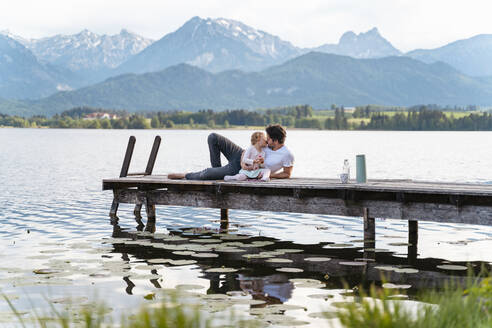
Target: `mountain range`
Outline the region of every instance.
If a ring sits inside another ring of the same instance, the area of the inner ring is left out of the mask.
[[[235,70],[214,73],[186,64],[179,64],[157,72],[138,74],[126,74],[111,78],[103,82],[73,91],[60,92],[46,98],[32,102],[28,105],[39,114],[51,115],[76,106],[88,106],[135,111],[177,110],[181,109],[196,110],[209,108],[218,110],[240,108],[249,109],[280,106],[303,103],[311,104],[314,108],[326,108],[333,103],[349,106],[360,104],[409,105],[425,103],[455,104],[459,105],[492,103],[492,85],[479,79],[466,76],[443,62],[428,64],[406,57],[388,57],[376,59],[357,59],[346,56],[311,52],[292,59],[281,65],[273,66],[259,72],[246,72]]]
[[[15,98],[19,99],[26,98],[38,98],[50,95],[57,91],[65,89],[71,77],[71,73],[56,67],[41,63],[35,55],[21,44],[13,39],[0,34],[0,97],[7,98]]]
[[[444,62],[454,67],[460,71],[471,76],[492,76],[492,35],[488,34],[481,34],[468,39],[459,40],[438,48],[432,49],[420,49],[409,52],[405,55],[428,63],[440,61]]]
[[[337,44],[326,44],[314,49],[314,50],[322,52],[335,54],[344,55],[356,58],[377,58],[402,55],[400,51],[394,47],[391,43],[381,36],[377,28],[373,28],[367,32],[358,34],[351,31],[344,33]]]
[[[54,111],[42,109],[48,103],[59,111],[72,104],[83,104],[107,103],[119,108],[131,109],[180,108],[195,109],[209,107],[223,108],[261,106],[278,103],[274,96],[277,89],[289,90],[297,96],[284,95],[292,103],[305,103],[300,99],[311,99],[310,105],[327,106],[334,102],[348,104],[377,103],[408,104],[419,99],[432,99],[439,104],[476,104],[488,102],[488,88],[492,83],[492,62],[492,35],[480,35],[469,39],[456,41],[440,48],[402,53],[381,35],[376,27],[359,35],[349,31],[344,33],[337,44],[327,44],[314,48],[301,48],[268,33],[233,20],[222,18],[216,19],[193,17],[177,30],[154,41],[124,30],[115,35],[99,35],[86,30],[74,35],[60,35],[39,39],[26,39],[6,31],[0,32],[0,98],[0,112],[13,111],[32,107],[45,113]],[[188,81],[196,89],[189,88],[182,78],[192,78],[198,71],[208,76],[204,81],[209,83],[232,79],[229,98],[238,98],[237,102],[225,101],[226,95],[217,95],[222,102],[206,102],[193,92],[202,88],[192,81]],[[346,69],[346,76],[318,67],[318,74],[302,62],[320,52],[352,57],[344,61],[338,56],[323,57],[322,64],[335,70]],[[123,95],[119,100],[111,99],[128,88],[122,85],[123,81],[132,85],[138,81],[146,85],[149,78],[161,81],[155,86],[148,85],[151,94],[137,85],[135,90],[140,90],[142,95],[137,95],[131,90],[126,90],[141,102],[141,106]],[[281,66],[294,76],[283,77],[293,83],[292,87],[272,85],[269,73],[277,73]],[[329,88],[323,89],[308,81],[310,97],[301,96],[296,90],[305,90],[293,84],[297,80],[304,80],[305,75]],[[241,76],[248,83],[246,95],[252,99],[242,99],[232,76]],[[411,81],[434,81],[426,86],[439,89],[420,90],[420,85],[411,85]],[[162,79],[184,83],[179,89],[170,84],[161,85]],[[260,97],[259,85],[265,85],[270,92],[268,96]],[[358,74],[367,80],[354,86],[353,81]],[[107,99],[103,101],[96,98],[98,87]],[[420,67],[414,59],[409,65],[406,57],[414,58],[421,64],[434,64]],[[461,86],[470,92],[468,96],[452,85]],[[410,66],[424,75],[419,77],[409,70]],[[190,91],[188,102],[178,98]],[[170,88],[176,92],[170,93],[156,86]],[[339,82],[326,84],[335,75]],[[418,90],[428,96],[419,97],[414,93]],[[385,84],[378,80],[381,75],[388,79]],[[476,92],[466,89],[471,85],[476,86]],[[405,93],[398,89],[398,85],[405,85]],[[402,65],[399,71],[392,66],[396,63]],[[329,93],[331,102],[322,103]],[[388,89],[395,93],[394,97],[386,93]],[[375,85],[383,89],[371,89]],[[324,71],[327,76],[318,76]],[[442,75],[438,84],[438,73]],[[89,97],[81,100],[82,95]],[[356,71],[363,68],[367,71]]]
[[[117,73],[140,73],[156,71],[181,63],[185,63],[215,72],[233,69],[238,69],[246,71],[257,71],[272,65],[278,64],[303,53],[302,49],[296,47],[291,44],[263,31],[257,30],[240,22],[223,18],[215,19],[202,19],[198,17],[193,17],[174,33],[169,33],[146,49],[123,64],[117,69]]]
[[[153,41],[123,29],[119,34],[111,35],[100,35],[92,32],[86,29],[77,34],[69,35],[56,35],[52,37],[47,37],[39,39],[26,39],[15,35],[7,31],[0,32],[18,42],[31,51],[36,58],[42,63],[48,64],[73,73],[73,77],[70,81],[70,87],[74,88],[93,83],[98,82],[114,74],[112,70],[124,62],[150,45]]]

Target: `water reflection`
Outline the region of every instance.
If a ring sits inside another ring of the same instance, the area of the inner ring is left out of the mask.
[[[355,240],[353,245],[336,244],[325,242],[314,245],[299,244],[267,237],[243,235],[193,227],[183,227],[167,233],[156,233],[155,221],[149,221],[144,228],[140,225],[138,231],[130,231],[123,229],[117,224],[113,225],[112,243],[114,248],[113,253],[120,253],[122,259],[130,264],[129,253],[134,259],[130,265],[145,264],[152,266],[149,273],[156,276],[159,270],[152,267],[158,266],[172,267],[181,260],[191,260],[189,266],[199,268],[202,278],[208,280],[207,294],[224,294],[228,292],[241,291],[251,295],[253,299],[263,301],[267,304],[281,304],[290,300],[296,287],[291,279],[310,279],[320,282],[315,287],[323,290],[351,288],[361,285],[367,288],[372,282],[381,287],[383,282],[382,277],[393,284],[410,285],[408,293],[413,296],[418,290],[441,286],[450,279],[461,280],[466,276],[466,271],[449,271],[435,269],[444,261],[434,258],[418,259],[415,246],[408,246],[408,257],[390,251],[376,248],[375,240]],[[131,294],[136,285],[129,276],[124,278],[127,293]],[[490,270],[490,265],[483,262],[471,263],[473,270],[477,275],[482,265]],[[234,272],[207,272],[212,268],[230,269]],[[160,280],[156,278],[149,280],[155,288],[161,288]],[[279,268],[296,268],[299,272],[278,272]],[[201,257],[200,254],[216,254],[215,257]],[[459,262],[454,264],[467,265]]]

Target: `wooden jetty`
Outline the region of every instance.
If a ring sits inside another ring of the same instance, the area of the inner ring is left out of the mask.
[[[375,240],[375,218],[394,219],[402,219],[409,221],[409,244],[417,245],[418,221],[428,221],[488,225],[492,225],[492,185],[478,184],[439,183],[404,180],[370,180],[366,183],[355,183],[341,184],[338,180],[305,178],[275,179],[269,182],[247,181],[242,182],[171,180],[162,175],[152,175],[154,165],[161,139],[156,137],[145,172],[129,174],[128,170],[136,138],[130,137],[120,176],[116,178],[103,180],[103,190],[113,190],[114,198],[110,213],[112,222],[118,222],[117,212],[119,203],[135,204],[135,217],[141,224],[141,207],[145,205],[148,222],[155,222],[155,205],[186,206],[221,209],[221,228],[228,228],[228,209],[321,214],[364,218],[364,239]]]

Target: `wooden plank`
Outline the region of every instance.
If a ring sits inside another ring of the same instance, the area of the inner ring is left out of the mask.
[[[114,189],[114,186],[120,186],[124,185],[131,187],[140,184],[147,184],[151,187],[158,188],[162,188],[172,185],[213,185],[234,186],[243,187],[248,186],[262,188],[274,188],[283,187],[309,189],[340,189],[367,190],[383,192],[393,192],[397,191],[416,192],[430,194],[438,193],[459,195],[465,193],[470,194],[492,196],[492,185],[450,184],[423,183],[411,182],[395,184],[396,183],[384,183],[378,182],[374,183],[358,184],[352,183],[346,184],[336,183],[333,179],[315,182],[305,179],[272,180],[271,182],[251,182],[247,181],[243,182],[205,181],[181,180],[173,180],[167,179],[161,176],[152,176],[150,177],[130,177],[115,179],[103,179],[103,185],[104,189]]]
[[[478,193],[451,193],[447,191],[438,192],[427,190],[396,189],[392,190],[384,189],[357,188],[357,186],[343,185],[327,185],[322,187],[314,188],[310,186],[296,185],[268,185],[260,183],[251,185],[222,183],[209,181],[197,183],[183,183],[183,181],[176,183],[172,180],[154,180],[150,182],[146,179],[130,178],[113,180],[116,182],[108,182],[103,184],[103,189],[111,189],[138,188],[143,190],[162,189],[179,192],[200,191],[206,191],[216,194],[227,194],[227,193],[289,196],[297,198],[307,198],[316,196],[330,198],[334,198],[353,201],[369,200],[376,201],[388,201],[404,203],[423,203],[450,204],[459,207],[469,205],[488,206],[492,206],[492,189],[489,194],[484,192]]]
[[[161,141],[161,137],[160,136],[156,136],[154,140],[153,146],[150,154],[145,172],[146,175],[151,175],[153,170],[154,165],[156,160],[157,155],[160,145]]]
[[[492,207],[478,206],[465,206],[459,207],[449,204],[417,203],[403,203],[395,201],[384,201],[362,200],[351,201],[333,198],[317,197],[296,198],[291,196],[275,195],[242,194],[234,193],[218,194],[205,191],[170,191],[166,190],[144,191],[133,189],[124,189],[115,191],[117,201],[124,203],[143,203],[147,198],[152,204],[164,205],[187,206],[209,208],[224,208],[246,210],[322,214],[359,217],[363,216],[363,208],[369,208],[372,217],[390,219],[478,224],[483,225],[492,225]]]
[[[120,174],[120,177],[126,177],[128,173],[129,168],[133,152],[136,140],[135,136],[130,136],[127,147]]]

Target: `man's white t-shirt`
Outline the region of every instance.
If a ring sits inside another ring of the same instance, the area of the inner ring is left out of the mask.
[[[294,163],[294,157],[285,145],[275,151],[267,147],[264,148],[265,154],[265,159],[264,164],[266,168],[270,169],[273,174],[284,167],[292,167]]]

